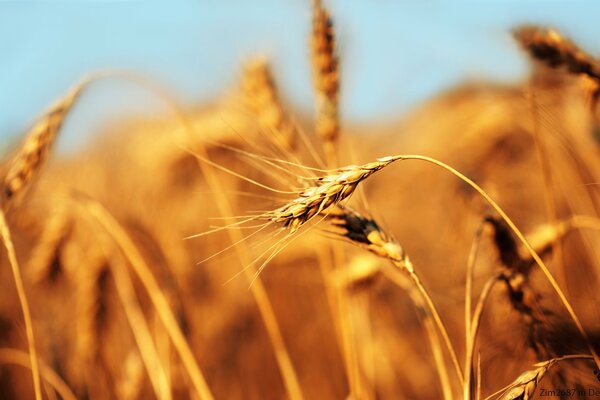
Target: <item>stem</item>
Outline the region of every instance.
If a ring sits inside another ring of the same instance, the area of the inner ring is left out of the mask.
[[[205,379],[183,334],[158,283],[135,245],[114,217],[98,203],[86,199],[78,198],[87,210],[100,224],[107,231],[129,261],[134,271],[142,283],[146,291],[173,343],[200,399],[212,400],[213,398]]]
[[[540,165],[544,184],[544,197],[549,221],[554,224],[558,222],[558,214],[555,195],[552,189],[553,179],[553,175],[547,147],[543,140],[543,136],[540,134],[538,120],[538,106],[532,86],[526,90],[526,97],[528,101],[532,119],[532,131]],[[555,257],[557,262],[556,272],[557,278],[565,289],[566,296],[568,295],[567,274],[566,276],[561,240],[557,240],[554,246]]]
[[[467,268],[465,290],[465,333],[468,347],[468,340],[471,328],[472,308],[472,289],[474,277],[474,271],[475,263],[480,244],[480,241],[484,225],[485,224],[481,223],[475,233],[467,261]]]
[[[412,270],[412,268],[406,268],[402,263],[394,262],[395,265],[403,270],[406,270],[410,278],[423,298],[427,307],[431,314],[445,345],[445,346],[450,356],[458,381],[462,383],[464,379],[460,365],[451,341],[435,305],[424,286],[422,284],[419,278]],[[405,263],[411,263],[407,258]]]
[[[46,364],[40,361],[40,373],[43,378],[57,393],[64,400],[77,400],[77,398],[70,388],[60,376]],[[0,348],[0,363],[5,363],[18,365],[27,368],[31,368],[31,360],[29,354],[20,350],[9,348]]]
[[[422,295],[412,283],[408,281],[402,271],[395,269],[390,273],[387,269],[383,268],[382,273],[395,284],[407,292],[409,296],[415,305],[418,315],[422,321],[430,343],[442,390],[444,399],[452,399],[453,396],[447,369],[442,351],[442,347],[431,312],[424,303]]]
[[[21,276],[20,269],[11,237],[10,230],[8,226],[4,212],[0,209],[0,234],[4,243],[14,279],[19,300],[23,314],[28,345],[29,355],[35,395],[35,400],[42,400],[37,353],[35,344],[32,320],[23,282]]]
[[[481,319],[484,307],[494,286],[498,281],[498,276],[494,276],[487,280],[483,288],[477,303],[471,324],[471,329],[468,333],[464,370],[464,400],[471,400],[471,391],[472,375],[473,371],[472,366],[477,334],[478,334]]]

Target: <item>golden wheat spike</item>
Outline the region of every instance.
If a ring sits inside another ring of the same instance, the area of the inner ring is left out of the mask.
[[[84,84],[80,84],[61,99],[44,114],[35,124],[29,132],[26,139],[10,159],[5,162],[4,168],[5,172],[2,177],[2,208],[7,209],[17,196],[23,194],[43,166],[54,143],[57,135],[67,114],[83,89]]]
[[[300,192],[297,198],[277,209],[266,213],[265,217],[273,222],[282,223],[284,227],[290,228],[292,232],[296,230],[315,216],[338,204],[351,196],[359,183],[386,166],[399,159],[395,157],[385,157],[370,163],[359,166],[348,166],[337,170],[335,174],[328,175],[318,178],[316,185],[310,187]]]
[[[310,43],[311,47],[311,58],[313,73],[313,80],[317,99],[317,115],[316,128],[318,133],[327,144],[331,145],[337,138],[339,131],[338,101],[339,93],[339,63],[335,48],[336,44],[332,18],[328,11],[322,7],[321,2],[315,1],[313,9],[313,23]]]
[[[273,133],[273,137],[278,145],[284,150],[291,150],[294,148],[295,136],[295,127],[293,123],[286,114],[279,97],[277,87],[269,63],[263,58],[257,58],[247,62],[244,69],[243,82],[243,86],[246,102],[251,110],[256,114],[261,124]]]

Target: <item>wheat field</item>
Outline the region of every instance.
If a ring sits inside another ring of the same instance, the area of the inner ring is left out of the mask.
[[[307,46],[313,75],[314,118],[297,114],[286,102],[268,58],[247,59],[233,88],[202,108],[182,101],[165,85],[133,71],[91,71],[36,119],[2,160],[0,230],[3,243],[0,270],[0,398],[11,399],[475,399],[592,398],[600,396],[600,281],[600,141],[600,62],[553,28],[517,26],[511,35],[530,65],[529,78],[516,84],[458,82],[401,119],[346,126],[338,111],[344,94],[335,20],[325,3],[313,2]],[[84,96],[94,96],[94,86],[113,78],[135,85],[162,104],[164,112],[112,120],[88,145],[67,156],[52,151],[64,124]]]

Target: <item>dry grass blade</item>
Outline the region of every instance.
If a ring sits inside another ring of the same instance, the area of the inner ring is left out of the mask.
[[[77,399],[75,395],[69,387],[59,375],[47,365],[40,361],[40,373],[43,379],[60,395],[63,400],[75,400]],[[9,348],[0,348],[0,363],[4,364],[8,363],[18,365],[27,368],[31,368],[31,362],[28,354],[20,350]]]
[[[35,396],[36,400],[41,400],[42,398],[39,374],[38,358],[35,343],[32,319],[26,294],[20,270],[10,232],[5,216],[4,212],[0,210],[0,233],[3,242],[6,249],[9,262],[15,282],[20,304],[23,314],[28,345],[29,355],[34,387]]]
[[[86,211],[97,220],[100,224],[114,240],[130,263],[133,269],[145,288],[147,293],[170,337],[190,377],[197,394],[202,399],[213,399],[212,395],[204,377],[184,336],[180,329],[165,297],[158,283],[135,245],[117,221],[99,204],[88,199],[84,199],[79,196],[77,203],[83,206]]]

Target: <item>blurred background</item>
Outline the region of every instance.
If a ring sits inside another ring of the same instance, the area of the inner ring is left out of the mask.
[[[245,60],[258,54],[266,55],[271,61],[282,94],[298,110],[310,115],[313,110],[307,39],[310,28],[310,0],[207,1],[37,0],[16,1],[0,0],[0,121],[0,137],[3,142],[22,133],[51,102],[88,72],[112,68],[130,69],[147,75],[170,87],[187,102],[205,104],[235,84]],[[500,82],[514,82],[524,78],[528,64],[509,35],[509,30],[522,23],[550,25],[565,33],[593,54],[600,52],[600,26],[597,22],[600,4],[593,1],[450,1],[333,0],[329,2],[337,28],[339,53],[342,60],[341,115],[346,124],[404,115],[425,99],[459,82],[489,80]],[[138,89],[108,82],[98,86],[72,116],[59,143],[62,150],[75,148],[93,127],[111,118],[157,105]]]
[[[314,34],[311,1],[14,1],[0,0],[0,148],[15,149],[0,168],[2,206],[15,246],[19,269],[0,256],[0,399],[32,398],[35,386],[29,368],[27,327],[11,271],[22,271],[42,373],[44,398],[211,399],[198,383],[202,375],[215,399],[435,399],[461,397],[462,379],[457,379],[419,295],[400,267],[373,250],[373,228],[398,254],[408,254],[420,279],[438,309],[461,365],[470,349],[478,360],[484,397],[508,384],[535,363],[563,355],[600,351],[600,303],[595,301],[600,285],[600,126],[599,121],[600,63],[573,48],[553,31],[526,31],[537,40],[565,50],[567,61],[594,67],[577,73],[531,60],[510,34],[522,23],[553,27],[593,56],[600,54],[600,2],[323,0],[333,19],[340,70],[340,117],[338,122],[335,86],[337,75],[325,18]],[[536,245],[589,335],[591,343],[585,343],[551,285],[487,202],[463,181],[432,165],[413,160],[399,162],[361,183],[350,203],[364,219],[351,233],[332,232],[332,224],[307,224],[289,247],[273,258],[251,287],[253,261],[264,261],[287,233],[277,221],[264,231],[251,220],[242,230],[230,229],[182,240],[226,223],[232,217],[278,209],[296,197],[299,183],[313,184],[315,170],[296,165],[320,166],[317,153],[332,167],[370,162],[386,154],[422,154],[449,163],[481,186]],[[93,82],[78,99],[65,94],[88,73],[118,69],[141,74],[170,92],[184,112],[175,117],[149,87],[114,77]],[[473,298],[492,282],[477,342],[466,341],[465,299],[467,259],[474,260]],[[589,361],[578,361],[555,371],[540,385],[599,389]],[[313,61],[321,75],[313,79],[309,41],[312,31]],[[278,169],[259,155],[284,159]],[[265,57],[271,64],[247,63],[257,55]],[[53,134],[57,134],[58,151],[50,152]],[[477,258],[469,256],[476,243],[481,243]],[[62,106],[44,115],[55,100]],[[251,181],[277,188],[276,193]],[[231,146],[259,156],[237,153]]]

